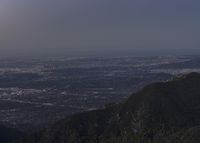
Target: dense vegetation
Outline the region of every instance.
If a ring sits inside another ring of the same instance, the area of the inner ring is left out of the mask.
[[[150,84],[140,91],[132,95],[127,101],[117,104],[110,104],[103,109],[81,113],[59,121],[45,130],[38,135],[30,136],[23,136],[26,137],[25,143],[33,141],[39,143],[199,143],[200,141],[200,101],[200,74],[196,73],[190,73],[192,74],[185,75],[168,82]],[[9,132],[9,134],[15,141],[15,133]]]

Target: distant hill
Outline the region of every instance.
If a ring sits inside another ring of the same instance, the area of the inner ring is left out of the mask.
[[[191,73],[187,75],[180,76],[171,81],[151,84],[143,88],[143,89],[132,95],[124,102],[117,104],[110,104],[104,109],[80,113],[59,121],[41,133],[38,143],[199,143],[200,141],[200,74],[196,73]]]

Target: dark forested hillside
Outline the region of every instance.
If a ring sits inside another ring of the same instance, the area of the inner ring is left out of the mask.
[[[130,96],[130,98],[124,102],[116,104],[110,104],[104,109],[80,113],[57,122],[40,134],[40,137],[38,143],[199,143],[200,139],[200,88],[200,74],[196,73],[192,73],[190,74],[178,77],[171,81],[151,84],[134,94]]]

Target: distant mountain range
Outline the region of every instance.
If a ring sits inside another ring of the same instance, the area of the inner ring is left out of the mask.
[[[10,129],[0,128],[0,134],[5,133],[7,130],[6,137],[12,140],[6,140],[4,136],[0,136],[0,142],[3,143],[199,143],[200,141],[200,73],[191,73],[176,78],[171,81],[151,84],[143,88],[143,89],[132,95],[125,101],[117,104],[109,104],[103,109],[80,113],[59,121],[43,131],[32,136],[19,133]]]

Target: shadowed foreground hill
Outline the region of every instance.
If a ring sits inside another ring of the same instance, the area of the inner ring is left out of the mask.
[[[40,133],[35,133],[33,134],[30,128],[30,132],[25,132],[12,128],[10,128],[0,125],[0,143],[37,143],[38,141],[38,139],[40,135]]]
[[[20,134],[20,132],[14,129],[10,129],[3,126],[0,126],[0,142],[3,143],[9,143],[13,141],[13,143],[14,143],[14,140],[18,140],[19,138],[22,134]]]
[[[147,86],[140,91],[134,94],[126,101],[122,103],[109,105],[104,109],[81,113],[59,121],[41,133],[39,138],[33,142],[40,143],[199,143],[200,141],[200,74],[196,73],[190,73],[192,74],[185,75],[168,82],[155,83]],[[32,137],[24,142],[28,143],[34,138]]]
[[[71,117],[58,122],[46,130],[42,135],[39,143],[146,143],[150,142],[157,143],[199,143],[200,139],[200,131],[199,127],[200,123],[200,74],[196,73],[190,73],[192,74],[185,75],[168,82],[162,83],[155,83],[147,86],[140,91],[132,95],[126,102],[108,106],[105,109],[87,112],[75,115]]]

